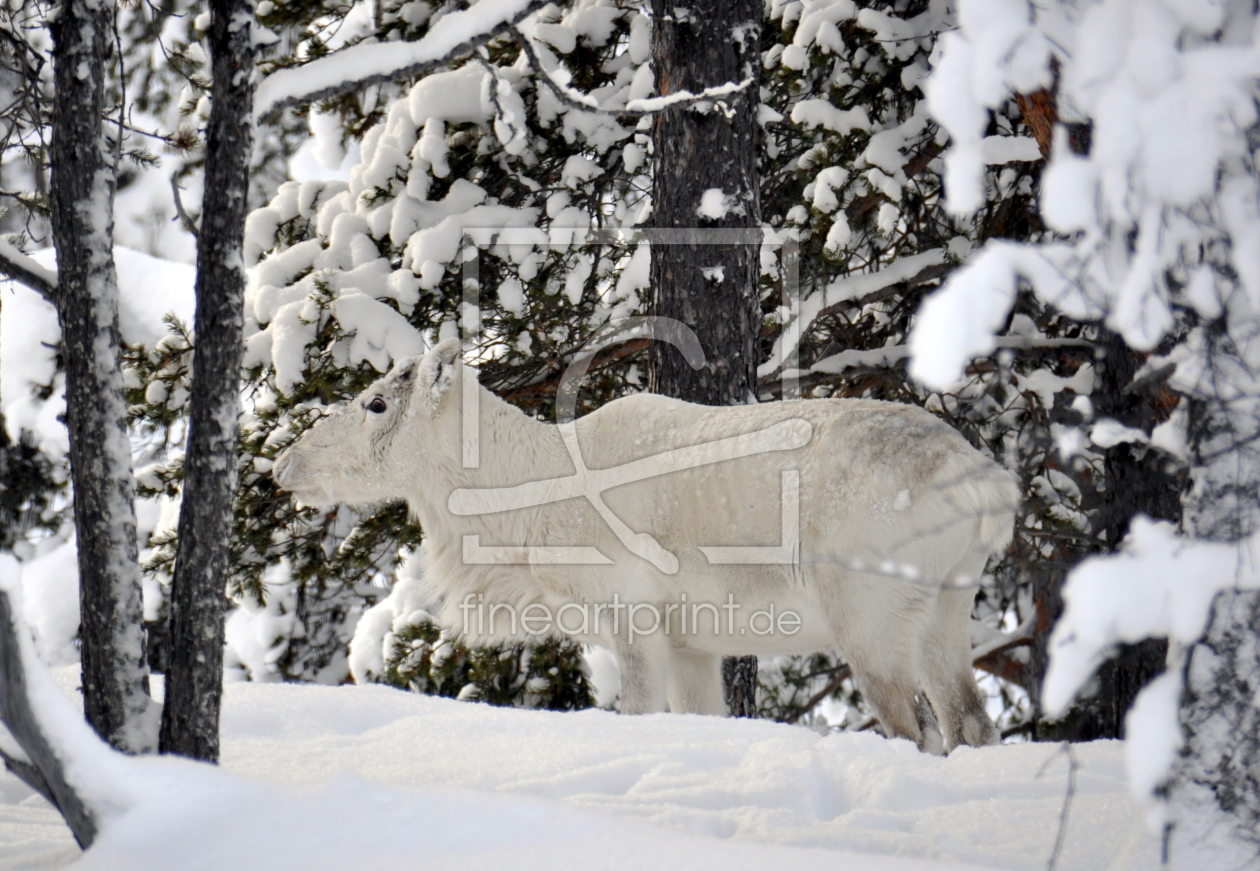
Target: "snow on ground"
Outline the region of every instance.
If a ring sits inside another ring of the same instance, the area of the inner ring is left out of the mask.
[[[890,741],[868,733],[821,736],[807,729],[765,722],[670,715],[625,717],[601,711],[558,713],[504,709],[406,693],[383,687],[237,683],[226,685],[222,766],[231,776],[178,760],[138,760],[166,790],[109,827],[78,868],[227,868],[604,867],[721,868],[1042,869],[1051,855],[1067,786],[1068,760],[1056,745],[1022,744],[957,751],[945,760],[920,754],[906,741]],[[1158,852],[1126,787],[1120,742],[1097,742],[1073,748],[1079,766],[1060,869],[1125,871],[1158,867]],[[0,780],[0,868],[65,868],[81,855],[54,811],[7,773]],[[58,669],[58,681],[72,693],[76,668]]]

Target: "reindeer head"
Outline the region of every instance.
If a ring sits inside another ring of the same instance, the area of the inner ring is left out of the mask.
[[[453,451],[458,451],[458,415],[450,396],[460,376],[458,340],[446,340],[423,356],[399,360],[390,373],[321,419],[278,457],[273,473],[277,483],[303,503],[321,505],[343,502],[370,502],[406,496],[429,462],[443,462],[442,452],[450,447],[452,432],[455,436]]]

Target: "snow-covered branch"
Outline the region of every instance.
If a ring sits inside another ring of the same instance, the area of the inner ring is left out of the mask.
[[[774,395],[781,378],[795,379],[799,387],[824,382],[837,375],[851,374],[855,370],[867,370],[884,369],[900,365],[912,355],[909,344],[893,344],[871,349],[849,349],[822,358],[807,368],[774,370],[758,378],[759,388]],[[1041,338],[1022,336],[999,336],[994,339],[995,348],[1013,351],[1042,351],[1066,348],[1093,348],[1094,342],[1073,338]],[[1100,444],[1095,438],[1094,444]]]
[[[546,4],[541,0],[482,0],[468,9],[451,13],[437,22],[422,39],[412,42],[363,42],[298,67],[282,69],[268,75],[258,87],[255,96],[255,120],[266,119],[287,108],[310,103],[385,82],[418,75],[442,66],[510,29]]]
[[[756,79],[751,76],[739,82],[729,82],[722,85],[707,88],[696,94],[684,90],[660,96],[633,100],[627,103],[626,112],[630,114],[641,115],[658,113],[669,109],[730,96],[755,84]]]
[[[52,302],[58,282],[57,272],[43,266],[8,242],[0,239],[0,272],[15,280],[20,282],[35,290]]]
[[[752,86],[757,80],[751,76],[739,82],[731,82],[705,89],[697,94],[684,90],[662,96],[630,100],[623,109],[608,109],[601,107],[593,97],[571,88],[555,79],[534,47],[532,38],[518,29],[522,48],[531,66],[537,71],[542,82],[562,104],[571,109],[616,117],[632,118],[655,114],[674,108],[712,101],[733,95]]]
[[[1008,633],[996,632],[989,638],[973,646],[971,655],[973,664],[978,663],[986,658],[1030,643],[1034,636],[1036,624],[1036,614],[1025,619],[1015,630]]]
[[[808,371],[813,373],[838,374],[846,369],[894,365],[910,356],[910,347],[904,343],[870,350],[850,349],[827,357],[815,363]],[[1092,347],[1093,343],[1087,340],[1070,338],[1052,338],[1048,339],[1022,336],[1000,336],[994,338],[995,348],[1013,350],[1046,350],[1073,347]]]
[[[878,271],[838,279],[829,286],[800,302],[792,316],[788,326],[776,342],[770,358],[758,368],[759,379],[773,378],[779,374],[799,346],[801,340],[819,319],[835,312],[839,307],[864,305],[876,301],[893,288],[906,290],[941,277],[953,268],[947,263],[944,249],[936,249],[902,258]]]

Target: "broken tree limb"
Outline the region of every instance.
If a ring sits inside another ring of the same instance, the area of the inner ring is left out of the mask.
[[[0,274],[24,284],[36,291],[55,304],[54,296],[57,286],[57,272],[44,267],[8,242],[0,239]]]
[[[8,753],[3,754],[6,767],[47,799],[59,810],[81,847],[87,849],[95,838],[99,828],[99,816],[69,782],[64,757],[53,745],[32,697],[29,675],[30,660],[35,655],[28,629],[19,614],[11,592],[20,581],[16,561],[5,555],[0,561],[0,717],[28,759],[22,760]]]

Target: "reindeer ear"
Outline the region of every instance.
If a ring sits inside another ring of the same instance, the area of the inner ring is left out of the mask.
[[[401,385],[406,389],[411,389],[414,385],[414,380],[423,360],[423,356],[414,356],[398,360],[389,374],[389,378],[397,384]]]
[[[423,406],[427,408],[430,413],[434,415],[454,383],[461,347],[458,339],[449,339],[437,344],[420,362],[414,389]]]
[[[441,360],[444,365],[453,365],[455,361],[460,355],[461,345],[459,339],[451,338],[442,341],[435,346],[428,356],[432,356]]]

